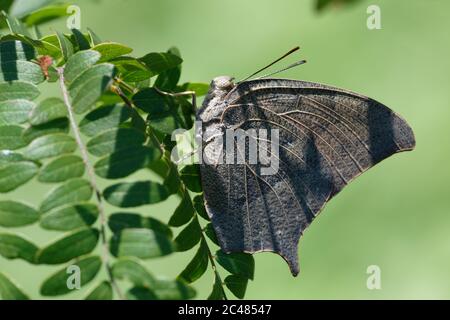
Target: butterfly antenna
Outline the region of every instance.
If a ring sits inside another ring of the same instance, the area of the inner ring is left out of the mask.
[[[273,65],[291,54],[300,49],[300,47],[298,46],[290,50],[282,56],[264,67],[255,72],[249,76],[237,82],[238,83],[245,81],[249,79],[259,73],[265,70]]]
[[[306,60],[300,60],[286,67],[271,73],[265,75],[257,78],[255,79],[261,79],[272,76],[272,75],[280,73],[292,68],[303,64],[307,62]]]

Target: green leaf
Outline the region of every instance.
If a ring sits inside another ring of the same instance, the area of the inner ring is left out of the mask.
[[[139,261],[137,258],[121,258],[116,261],[112,268],[112,272],[115,279],[128,279],[135,287],[139,287],[141,290],[133,290],[132,295],[128,298],[137,299],[159,299],[163,300],[176,299],[188,299],[194,297],[195,293],[194,289],[184,283],[184,281],[180,280],[155,279]],[[148,293],[144,291],[148,289]]]
[[[128,82],[138,82],[151,78],[152,74],[139,60],[131,57],[120,57],[108,61],[113,64],[117,67],[121,80]]]
[[[148,69],[152,74],[154,76],[173,68],[181,64],[183,60],[176,55],[169,53],[150,53],[139,59]]]
[[[131,53],[133,50],[130,48],[124,45],[118,43],[110,42],[106,42],[94,46],[92,49],[100,53],[101,57],[100,62],[105,62],[118,57]]]
[[[72,99],[72,107],[76,113],[82,113],[88,110],[93,105],[109,87],[115,74],[115,68],[113,64],[103,63],[94,66],[86,70],[71,83],[69,87],[69,92]]]
[[[14,81],[5,83],[0,81],[0,101],[9,100],[21,99],[30,100],[34,100],[40,93],[38,89],[34,84],[26,82],[18,81]]]
[[[251,279],[253,279],[254,275],[254,260],[252,255],[245,253],[233,253],[227,254],[220,250],[216,252],[216,259],[219,264],[230,273]]]
[[[56,0],[32,0],[34,1],[26,0],[15,0],[10,12],[11,14],[12,15],[21,18],[34,11],[51,3],[55,1]]]
[[[67,262],[77,257],[90,253],[96,247],[99,237],[99,231],[95,229],[86,228],[68,234],[43,248],[38,252],[37,257],[38,262],[42,264],[59,264]]]
[[[2,193],[11,191],[26,183],[36,175],[39,169],[37,165],[33,162],[27,161],[22,161],[1,165],[0,166],[0,191]]]
[[[102,41],[100,38],[94,31],[89,28],[87,28],[89,36],[90,36],[91,41],[91,45],[94,46],[99,44],[103,42]]]
[[[40,215],[35,209],[23,203],[9,200],[0,201],[0,226],[7,227],[19,227],[31,224],[39,220]]]
[[[197,97],[203,96],[207,94],[209,89],[210,85],[206,83],[196,83],[188,82],[190,83],[185,83],[181,86],[180,91],[194,91]]]
[[[74,54],[74,49],[72,44],[70,40],[63,34],[62,33],[57,31],[57,36],[59,44],[60,47],[63,55],[64,60],[68,61],[67,60]]]
[[[75,43],[76,51],[81,50],[87,50],[91,48],[91,46],[89,40],[89,34],[83,34],[80,30],[76,29],[71,29],[72,33],[72,41]]]
[[[10,150],[0,150],[0,165],[5,164],[22,161],[26,161],[26,159],[22,154],[14,152]]]
[[[168,224],[174,227],[178,227],[183,225],[190,221],[194,214],[195,213],[193,205],[189,195],[188,192],[184,192],[180,203],[177,208],[176,208],[174,213],[170,219]]]
[[[182,128],[188,128],[188,126],[182,112],[181,108],[172,97],[164,97],[153,88],[144,88],[135,94],[132,99],[134,104],[139,108],[149,114],[148,115],[147,122],[155,129],[166,134],[171,134],[175,129]]]
[[[200,168],[198,164],[194,164],[192,165],[188,165],[183,168],[180,172],[180,177],[188,189],[194,192],[201,192],[202,190],[201,180],[200,173]]]
[[[32,26],[37,25],[54,20],[58,18],[67,16],[67,9],[70,4],[57,4],[40,8],[30,13],[25,17],[23,19],[24,23],[28,26]]]
[[[35,52],[34,47],[24,42],[16,40],[11,40],[9,41],[4,41],[0,42],[0,62],[1,64],[14,61],[21,60],[27,61],[31,60],[35,58]]]
[[[3,82],[17,81],[17,80],[38,84],[44,81],[44,75],[39,65],[35,63],[27,61],[18,60],[16,61],[2,62],[1,65],[0,78],[0,82],[5,81]]]
[[[29,300],[29,297],[11,280],[5,275],[1,273],[0,274],[0,295],[3,300]]]
[[[15,100],[8,100],[0,102],[0,126],[12,124],[19,124],[24,122],[27,120],[30,110],[34,107],[34,103],[30,101],[21,99]]]
[[[38,176],[38,180],[41,182],[51,183],[58,182],[63,182],[69,179],[74,178],[81,177],[84,173],[85,167],[83,161],[79,156],[73,155],[65,155],[55,159],[44,166],[41,170]]]
[[[112,205],[119,207],[135,207],[143,205],[158,203],[165,200],[169,195],[168,191],[163,185],[150,181],[136,181],[138,182],[126,183],[119,183],[108,187],[104,190],[103,195],[106,201]]]
[[[28,36],[30,36],[30,34],[26,27],[19,19],[14,16],[9,15],[5,12],[1,12],[0,15],[2,15],[5,19],[7,23],[8,27],[13,34],[18,34]]]
[[[137,258],[128,257],[126,258],[120,258],[113,264],[112,269],[112,274],[115,279],[128,279],[132,283],[137,286],[144,287],[152,287],[156,284],[156,280],[139,261]]]
[[[19,126],[15,125],[7,125],[5,126],[0,126],[0,149],[6,149],[13,150],[18,149],[25,146],[27,144],[26,143],[22,137],[23,128]]]
[[[189,250],[195,246],[200,240],[202,235],[202,231],[197,218],[195,216],[190,223],[183,229],[175,239],[174,242],[176,246],[176,250],[180,252]]]
[[[179,177],[177,165],[172,162],[166,157],[165,156],[163,160],[164,160],[169,168],[165,178],[164,180],[164,184],[167,188],[171,194],[173,194],[177,193],[180,189],[181,181]]]
[[[36,254],[38,251],[38,247],[29,241],[15,234],[0,233],[0,255],[8,259],[22,259],[30,263],[34,264],[36,261]]]
[[[89,293],[85,300],[113,300],[113,292],[111,284],[107,281],[103,281]]]
[[[81,132],[86,135],[91,137],[103,131],[113,128],[117,127],[131,117],[131,110],[127,107],[121,104],[117,104],[115,105],[110,105],[104,106],[97,108],[86,115],[80,122],[79,127]]]
[[[208,298],[208,300],[225,300],[221,279],[219,278],[217,274],[215,274],[215,280],[213,285],[213,289],[211,293]]]
[[[134,228],[143,228],[150,229],[163,234],[170,238],[172,237],[172,232],[170,228],[166,225],[158,220],[151,217],[144,217],[138,214],[130,213],[114,213],[109,217],[108,224],[110,229],[115,233],[117,233],[125,229]]]
[[[236,297],[240,299],[244,299],[245,294],[248,282],[247,278],[236,275],[230,275],[225,278],[224,282],[227,287]]]
[[[143,299],[152,299],[151,292],[159,300],[184,300],[193,298],[196,294],[195,290],[180,280],[157,279],[156,283],[151,289],[147,288],[142,288],[139,292],[139,296],[134,290],[132,297],[134,296]],[[151,294],[144,294],[145,290]]]
[[[217,245],[220,246],[214,229],[212,223],[208,223],[205,227],[204,231],[205,233],[212,242]]]
[[[115,128],[101,133],[90,140],[87,144],[87,148],[90,153],[96,156],[103,156],[120,150],[132,148],[142,145],[145,141],[145,137],[144,133],[133,128]]]
[[[100,58],[100,54],[96,51],[90,50],[80,51],[76,53],[68,59],[64,71],[64,78],[66,83],[68,84],[72,83],[75,79],[98,62]]]
[[[165,91],[174,91],[179,80],[181,75],[181,65],[178,65],[174,67],[161,73],[157,78],[155,82],[154,86]],[[168,50],[168,53],[175,55],[181,58],[180,52],[179,52],[178,48],[174,47],[173,47]]]
[[[158,298],[154,292],[150,289],[146,287],[132,287],[127,291],[126,295],[126,299],[129,300],[158,300]]]
[[[27,158],[34,160],[39,160],[47,158],[55,157],[60,155],[68,153],[72,153],[77,147],[75,140],[70,136],[63,134],[53,134],[41,137],[40,137],[31,142],[31,144],[25,149],[24,154]]]
[[[123,178],[146,166],[160,158],[161,152],[157,149],[141,146],[137,146],[135,147],[131,147],[127,149],[121,150],[102,158],[94,164],[94,168],[97,175],[103,178],[112,179]]]
[[[43,215],[40,222],[40,226],[45,229],[51,230],[64,231],[68,231],[76,229],[81,227],[85,227],[90,226],[95,223],[99,214],[98,208],[95,204],[87,203],[77,203],[79,204],[69,205],[61,208],[57,208]]]
[[[194,257],[185,268],[177,278],[184,280],[188,283],[192,283],[198,279],[206,272],[209,262],[208,248],[206,243],[203,239],[200,244],[199,248]]]
[[[34,106],[29,116],[29,120],[32,125],[41,125],[57,119],[64,118],[67,116],[67,111],[66,107],[64,103],[61,99],[57,98],[47,98],[39,103],[39,104]]]
[[[80,275],[79,283],[81,287],[85,285],[95,278],[101,267],[102,262],[99,256],[91,256],[82,259],[58,271],[45,280],[41,286],[40,290],[40,294],[44,296],[57,296],[67,294],[77,289],[75,288],[71,289],[68,284],[73,284],[74,272],[69,268],[74,267],[79,267],[79,277]]]
[[[36,139],[47,135],[62,134],[67,134],[69,131],[69,122],[68,118],[59,118],[43,124],[39,125],[33,125],[26,128],[22,133],[22,137],[27,144]]]
[[[78,202],[87,201],[91,198],[93,192],[92,187],[89,182],[83,179],[79,178],[75,178],[67,181],[59,186],[51,190],[45,199],[42,203],[40,207],[40,212],[46,212],[54,208],[65,205],[69,204],[73,204]]]
[[[114,234],[110,243],[110,250],[113,255],[117,257],[126,257],[132,256],[145,259],[164,256],[174,252],[174,247],[172,241],[164,234],[148,229],[126,229]]]
[[[196,212],[203,218],[208,221],[210,221],[210,219],[204,205],[204,202],[203,195],[198,195],[193,198],[193,205],[195,209]]]

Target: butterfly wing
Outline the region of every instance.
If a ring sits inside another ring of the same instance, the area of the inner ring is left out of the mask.
[[[246,150],[240,150],[236,141],[235,158],[247,159],[237,164],[201,164],[201,172],[206,206],[222,248],[226,252],[249,252],[272,251],[281,255],[288,263],[293,275],[298,275],[298,242],[302,233],[329,200],[353,179],[380,161],[397,152],[413,149],[415,145],[414,134],[404,119],[388,108],[375,100],[341,89],[310,82],[276,79],[264,79],[241,83],[226,96],[227,106],[212,126],[223,128],[266,130],[267,136],[250,135],[245,142]],[[257,142],[259,155],[265,154],[266,165],[248,161],[247,152],[250,148],[250,141]],[[277,151],[270,143],[272,135],[276,130],[278,135],[279,146]],[[263,169],[269,167],[274,169],[272,174],[263,174]],[[230,151],[223,147],[224,156]],[[206,144],[205,151],[211,146]]]

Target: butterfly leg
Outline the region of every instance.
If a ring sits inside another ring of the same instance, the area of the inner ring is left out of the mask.
[[[193,109],[194,113],[195,114],[197,110],[196,101],[196,95],[195,91],[188,91],[178,92],[174,93],[168,92],[163,91],[155,87],[153,87],[157,92],[163,95],[174,97],[187,96],[191,96]]]

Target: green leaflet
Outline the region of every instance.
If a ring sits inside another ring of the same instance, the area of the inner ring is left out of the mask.
[[[88,227],[95,223],[99,214],[99,210],[97,205],[89,203],[79,203],[57,208],[43,215],[40,221],[40,226],[45,229],[63,231],[68,231],[83,227]]]
[[[69,39],[63,34],[60,32],[56,32],[60,48],[63,55],[64,60],[68,61],[67,60],[74,54],[74,49],[73,45]]]
[[[74,281],[76,281],[74,276],[76,272],[80,278],[79,283],[80,287],[85,285],[95,278],[101,267],[102,262],[99,256],[90,256],[82,259],[58,271],[45,280],[41,286],[40,291],[41,295],[46,296],[57,296],[66,294],[77,289],[76,287],[72,288],[69,287],[70,284],[75,285]]]
[[[92,187],[89,182],[83,179],[79,178],[75,178],[67,181],[66,182],[51,190],[42,203],[39,210],[43,213],[48,211],[54,208],[83,201],[88,201],[91,197],[93,192]]]
[[[127,149],[139,146],[143,144],[145,140],[145,136],[143,132],[137,130],[132,128],[120,128],[116,129],[112,129],[99,134],[90,140],[89,141],[86,146],[90,153],[96,156],[103,156],[120,150]]]
[[[24,23],[28,26],[38,25],[47,22],[51,21],[58,18],[63,17],[68,15],[66,11],[70,4],[54,4],[56,5],[46,6],[38,9],[30,13],[24,17]]]
[[[224,282],[227,287],[237,298],[242,299],[244,298],[247,287],[248,282],[248,278],[237,275],[230,275],[225,278]]]
[[[82,159],[78,156],[74,155],[65,155],[51,161],[41,168],[37,179],[41,182],[52,183],[59,182],[63,182],[69,179],[74,178],[80,177],[84,174],[85,166]]]
[[[166,199],[169,195],[167,188],[160,184],[150,181],[136,181],[138,182],[124,183],[119,183],[108,187],[103,191],[103,195],[106,201],[112,205],[119,207],[135,207],[148,204],[158,203]]]
[[[38,89],[34,84],[26,82],[20,81],[14,81],[10,82],[0,82],[0,101],[19,99],[34,100],[40,93]]]
[[[39,65],[35,63],[27,61],[18,60],[14,61],[4,62],[1,63],[0,78],[0,82],[4,81],[5,82],[16,81],[20,80],[21,81],[29,82],[34,84],[38,84],[44,81],[44,75]]]
[[[107,281],[103,281],[89,293],[85,299],[86,300],[112,300],[113,298],[113,292],[112,288],[111,283]]]
[[[15,40],[6,41],[0,42],[0,63],[2,64],[8,62],[20,60],[28,61],[35,58],[35,49],[27,43],[21,41]]]
[[[17,99],[15,100],[6,100],[0,102],[0,126],[12,124],[20,124],[24,122],[28,119],[28,115],[35,106],[33,102],[27,100],[21,99]]]
[[[132,228],[122,230],[114,234],[110,242],[110,250],[113,255],[117,257],[128,257],[130,256],[145,259],[159,257],[167,255],[174,251],[174,247],[170,238],[163,234],[150,229],[130,229]]]
[[[48,135],[59,134],[67,134],[69,131],[69,122],[68,118],[59,118],[43,124],[37,125],[33,125],[28,127],[23,131],[22,136],[23,139],[27,144],[40,137]]]
[[[252,255],[245,253],[233,253],[227,254],[220,250],[216,254],[216,259],[219,264],[225,269],[231,273],[237,275],[250,279],[253,279],[254,275],[254,260]]]
[[[56,98],[52,97],[53,98],[48,98],[42,101],[37,105],[35,105],[29,115],[29,119],[30,123],[34,126],[41,125],[60,118],[65,118],[67,115],[67,109],[64,103],[60,98]]]
[[[72,107],[76,113],[82,113],[91,108],[94,104],[109,87],[115,74],[115,68],[113,64],[103,63],[94,66],[86,70],[71,83],[68,89],[72,100]]]
[[[181,231],[174,241],[176,246],[176,250],[181,252],[182,251],[186,251],[194,247],[200,240],[202,235],[202,231],[197,218],[195,216],[190,223]]]
[[[84,117],[80,122],[79,126],[80,130],[83,134],[91,137],[109,129],[118,127],[119,125],[128,120],[131,116],[131,112],[129,108],[121,104],[114,105],[110,105],[102,106],[93,110]]]
[[[22,259],[32,264],[36,263],[36,255],[38,251],[38,247],[29,241],[25,239],[20,236],[14,234],[4,233],[0,233],[0,255],[8,259]]]
[[[139,59],[148,69],[152,74],[154,76],[173,68],[181,64],[183,60],[178,56],[174,54],[168,53],[150,53]]]
[[[94,168],[97,175],[103,178],[112,179],[123,178],[146,166],[160,158],[160,151],[157,149],[140,146],[132,147],[126,149],[120,150],[100,159],[100,160],[95,163]]]
[[[154,218],[150,217],[144,217],[138,214],[132,213],[120,213],[114,213],[109,217],[108,224],[109,228],[115,233],[117,233],[125,229],[132,228],[145,228],[150,229],[163,234],[170,238],[172,237],[172,232],[170,228],[165,224]]]
[[[43,248],[37,253],[37,261],[41,264],[59,264],[67,262],[75,258],[89,253],[96,247],[99,237],[99,231],[95,229],[85,228],[68,234]]]
[[[101,57],[99,62],[104,62],[109,61],[112,59],[131,53],[133,50],[130,48],[124,45],[118,43],[110,42],[104,42],[106,43],[101,43],[94,46],[92,49],[100,53]]]
[[[1,273],[0,274],[0,297],[4,300],[29,300],[29,297],[10,279],[5,275]]]
[[[65,83],[70,84],[79,76],[85,71],[94,65],[98,62],[100,58],[100,54],[96,51],[90,50],[86,50],[84,51],[80,51],[71,56],[65,65],[64,74]]]
[[[198,250],[193,258],[177,278],[184,280],[188,283],[192,283],[201,277],[206,271],[209,263],[208,248],[206,242],[202,239]]]
[[[33,162],[29,161],[22,161],[18,162],[14,162],[6,164],[0,165],[0,192],[8,192],[13,190],[24,184],[34,177],[37,173],[39,169],[37,165]]]
[[[182,198],[180,203],[175,210],[174,214],[172,216],[169,221],[169,225],[174,227],[178,227],[183,225],[190,221],[193,216],[195,212],[191,199],[188,192],[187,191],[183,193]]]
[[[4,149],[13,150],[18,149],[24,147],[26,143],[22,136],[23,130],[22,126],[12,125],[8,125],[4,126],[0,126],[0,149]]]
[[[18,227],[28,225],[38,221],[40,216],[38,211],[26,204],[19,202],[9,200],[0,201],[0,226],[7,227]]]
[[[70,136],[63,134],[54,134],[46,136],[40,137],[31,142],[23,153],[28,158],[34,160],[39,160],[53,157],[61,155],[67,153],[72,153],[77,147],[75,140]]]

